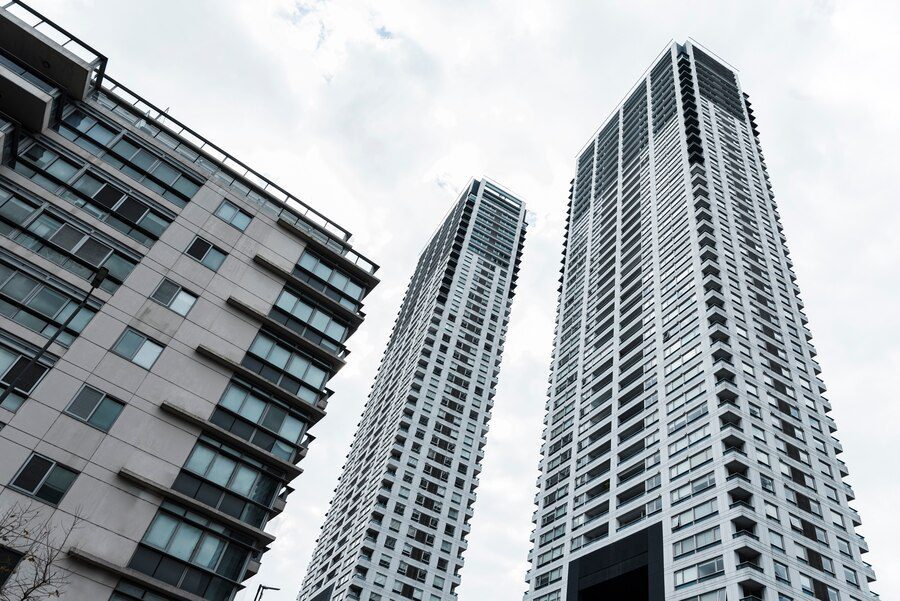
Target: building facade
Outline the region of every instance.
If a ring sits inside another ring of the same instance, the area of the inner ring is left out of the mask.
[[[488,180],[473,180],[464,191],[419,257],[367,402],[298,599],[312,601],[416,599],[426,601],[455,600],[480,469],[525,232],[524,203]]]
[[[578,155],[569,202],[555,341],[525,599],[529,601],[576,601],[603,599],[702,601],[809,599],[859,601],[876,598],[868,589],[875,574],[862,558],[868,547],[856,530],[861,518],[848,504],[853,499],[827,399],[761,151],[754,114],[733,70],[692,42],[668,47]]]
[[[49,520],[44,543],[60,551],[57,564],[69,574],[60,590],[62,599],[229,600],[253,573],[274,537],[264,530],[268,520],[282,511],[312,437],[308,430],[324,416],[329,396],[328,380],[346,362],[346,339],[362,322],[361,301],[377,282],[375,266],[352,248],[348,232],[105,74],[106,58],[21,2],[11,2],[0,11],[0,322],[0,513],[14,512],[39,525]],[[11,590],[34,576],[33,563],[21,560],[29,539],[15,535],[0,544],[0,584]]]

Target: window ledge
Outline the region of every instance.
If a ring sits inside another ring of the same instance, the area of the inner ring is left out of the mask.
[[[293,342],[316,357],[326,362],[331,366],[335,373],[345,365],[345,361],[333,353],[310,341],[246,303],[230,295],[226,302],[247,316],[263,324],[270,329]]]
[[[159,593],[175,601],[205,601],[203,598],[166,584],[132,568],[122,567],[92,554],[72,546],[66,553],[73,559],[123,578],[127,578]]]
[[[275,540],[275,537],[261,530],[243,522],[216,509],[202,503],[190,497],[138,474],[126,468],[121,468],[118,473],[119,477],[168,499],[190,507],[194,510],[245,534],[252,536],[266,546]]]
[[[280,215],[276,223],[284,229],[301,238],[303,241],[312,246],[319,252],[325,254],[339,265],[341,268],[351,272],[355,276],[364,281],[370,291],[374,287],[381,281],[377,277],[346,258],[346,257],[327,246],[293,223],[281,216]]]
[[[210,433],[262,461],[276,466],[286,472],[287,476],[291,480],[301,474],[303,470],[297,466],[278,457],[209,421],[169,401],[163,401],[160,406],[162,410],[196,426],[205,432]],[[305,447],[301,452],[300,459],[305,457]]]
[[[324,417],[327,400],[322,398],[314,405],[281,388],[240,364],[207,346],[201,344],[196,347],[196,352],[202,356],[239,375],[243,378],[295,408],[303,412],[310,421],[311,425],[316,423]],[[326,389],[325,395],[329,394]]]
[[[339,316],[347,320],[353,329],[357,328],[363,321],[365,314],[360,311],[356,312],[350,310],[329,297],[310,286],[305,282],[294,276],[289,269],[285,269],[266,257],[256,254],[252,260],[271,273],[284,280],[308,294],[314,299],[332,309]]]

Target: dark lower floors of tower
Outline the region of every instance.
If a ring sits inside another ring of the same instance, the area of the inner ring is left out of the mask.
[[[569,564],[567,598],[570,601],[664,601],[664,579],[662,533],[661,523],[657,523],[616,542],[612,543],[574,560]]]

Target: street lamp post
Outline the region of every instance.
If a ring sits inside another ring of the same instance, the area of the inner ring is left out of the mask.
[[[277,591],[281,588],[271,587],[260,584],[258,587],[257,592],[254,598],[254,601],[262,601],[263,595],[266,590],[270,590]]]
[[[57,330],[40,350],[15,377],[7,386],[0,396],[0,406],[5,401],[10,394],[14,391],[15,387],[19,382],[43,356],[61,333],[80,312],[86,305],[94,291],[98,288],[107,277],[109,272],[105,266],[96,271],[94,276],[91,281],[91,288],[82,299],[77,307]]]

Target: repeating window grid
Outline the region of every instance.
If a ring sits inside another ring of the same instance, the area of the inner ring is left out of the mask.
[[[0,186],[0,233],[10,239],[84,279],[90,281],[99,267],[106,267],[110,275],[100,284],[103,290],[114,292],[141,259],[128,249],[83,225],[71,216],[63,214],[45,202],[26,199],[24,195],[12,192]]]
[[[95,170],[84,163],[62,155],[60,151],[52,149],[45,143],[30,142],[26,140],[22,144],[19,157],[14,166],[16,171],[56,195],[146,246],[151,246],[162,234],[174,217],[156,208],[151,208],[148,203],[107,180]]]
[[[148,148],[136,138],[125,133],[124,129],[101,120],[90,114],[83,107],[71,107],[58,126],[60,134],[76,144],[178,206],[183,208],[199,189],[202,184],[198,178],[188,175],[185,171],[153,150]]]

